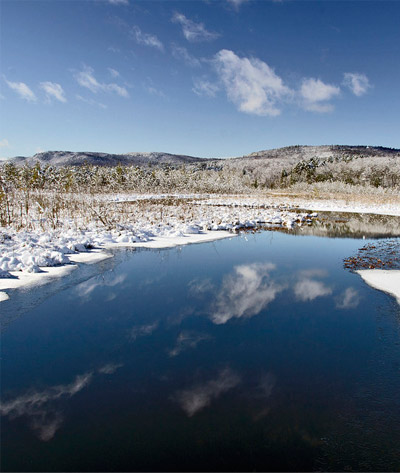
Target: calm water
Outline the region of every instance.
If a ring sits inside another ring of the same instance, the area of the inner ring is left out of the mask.
[[[68,279],[17,297],[2,304],[4,327],[2,337],[1,382],[2,396],[2,471],[19,471],[282,470],[400,470],[400,309],[392,297],[368,287],[358,276],[343,269],[342,259],[353,254],[365,241],[349,239],[332,239],[264,232],[211,243],[160,251],[118,252],[114,259],[77,271]]]

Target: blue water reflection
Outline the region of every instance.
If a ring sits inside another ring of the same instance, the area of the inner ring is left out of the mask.
[[[399,466],[397,453],[400,442],[399,309],[392,297],[367,287],[357,275],[344,270],[342,260],[361,246],[360,240],[302,237],[265,232],[216,242],[162,251],[137,251],[118,258],[101,273],[57,293],[12,321],[2,335],[2,469],[12,471],[28,471],[281,470],[395,470]]]

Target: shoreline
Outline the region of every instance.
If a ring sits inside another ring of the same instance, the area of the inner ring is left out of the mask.
[[[79,264],[93,264],[114,256],[107,249],[132,248],[165,249],[188,244],[214,241],[235,236],[239,230],[258,228],[264,224],[289,229],[308,227],[318,216],[318,212],[330,212],[381,215],[400,217],[400,206],[358,203],[354,202],[350,204],[339,199],[328,201],[289,197],[267,196],[202,195],[191,207],[179,209],[181,213],[175,213],[175,207],[169,208],[170,214],[163,213],[164,206],[153,208],[151,213],[145,212],[123,225],[117,223],[114,229],[106,229],[92,222],[83,230],[69,228],[67,220],[63,221],[60,229],[55,231],[17,231],[6,228],[0,228],[0,238],[0,303],[8,300],[11,296],[5,291],[41,285],[63,276],[77,268]],[[400,283],[397,276],[389,270],[388,274],[382,278],[360,274],[364,281],[373,287],[393,294],[396,283],[400,288]],[[118,194],[107,197],[122,204],[125,199],[139,197],[149,199],[152,195],[132,196]],[[395,296],[399,301],[400,295],[395,290]],[[157,198],[168,198],[167,194]],[[391,278],[395,282],[387,282]]]
[[[373,288],[389,294],[394,297],[400,306],[400,270],[369,269],[365,270],[359,270],[355,271],[363,280],[367,284]]]
[[[26,288],[30,288],[43,285],[68,274],[77,269],[79,264],[94,264],[114,256],[106,251],[107,249],[124,248],[134,248],[165,249],[190,244],[202,243],[216,241],[222,239],[235,237],[237,235],[226,231],[221,230],[219,231],[212,231],[196,234],[188,234],[184,236],[176,236],[172,237],[164,236],[159,236],[149,241],[139,242],[107,243],[100,248],[96,248],[88,251],[74,254],[65,254],[70,263],[61,266],[45,267],[40,267],[41,272],[28,273],[21,271],[10,271],[12,278],[0,278],[0,303],[10,299],[10,295],[4,291]]]

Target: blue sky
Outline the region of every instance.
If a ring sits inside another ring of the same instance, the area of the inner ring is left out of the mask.
[[[297,144],[361,144],[400,147],[400,1],[347,1],[189,0],[183,1],[153,0],[1,0],[0,157],[29,155],[46,150],[98,151],[121,153],[133,151],[162,151],[208,157],[238,156],[259,150]]]

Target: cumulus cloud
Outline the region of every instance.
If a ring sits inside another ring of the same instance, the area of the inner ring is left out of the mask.
[[[47,81],[45,82],[41,82],[40,85],[41,89],[43,89],[46,94],[47,99],[50,101],[51,99],[55,99],[59,101],[64,103],[67,102],[65,95],[65,93],[61,85],[57,83]]]
[[[175,347],[169,351],[169,356],[174,357],[178,355],[182,352],[190,348],[195,348],[201,341],[208,340],[211,338],[208,334],[200,333],[193,331],[182,331],[179,335],[177,339]]]
[[[313,300],[318,297],[326,296],[332,294],[332,289],[324,284],[323,282],[312,279],[308,277],[303,277],[295,284],[294,288],[294,292],[298,300],[303,301],[309,301]]]
[[[372,87],[369,82],[369,80],[365,74],[355,73],[345,73],[344,76],[343,84],[351,90],[353,94],[357,96],[361,96],[367,93],[368,89]]]
[[[211,320],[216,324],[223,324],[233,318],[251,317],[257,314],[266,307],[269,303],[275,299],[276,295],[285,288],[277,284],[270,278],[270,273],[276,266],[271,263],[253,263],[255,264],[236,266],[233,273],[224,278],[221,288],[217,295],[211,316]]]
[[[291,94],[291,90],[285,86],[282,80],[268,64],[256,58],[241,58],[231,51],[225,49],[218,52],[214,58],[214,64],[219,77],[224,85],[228,98],[237,106],[240,111],[251,114],[275,116],[280,114],[280,110],[276,104],[286,96]]]
[[[199,79],[194,79],[194,85],[192,89],[192,90],[195,94],[200,96],[215,97],[215,96],[219,90],[219,89],[218,85],[211,82],[205,79],[201,79],[197,78]]]
[[[90,67],[85,65],[82,70],[75,74],[75,78],[78,84],[94,93],[103,92],[114,92],[120,96],[125,98],[129,97],[129,94],[125,87],[120,86],[114,83],[102,83],[97,80],[94,75],[94,70]]]
[[[336,307],[340,309],[347,309],[356,308],[358,305],[360,301],[360,297],[358,293],[353,287],[349,287],[342,293],[337,297],[336,302]]]
[[[176,59],[184,61],[188,66],[193,67],[200,67],[201,65],[200,60],[195,57],[189,53],[187,49],[184,47],[179,46],[173,43],[171,47],[172,54]]]
[[[303,107],[307,110],[322,113],[331,112],[334,108],[332,104],[327,102],[340,94],[340,88],[330,84],[326,84],[319,79],[311,78],[307,78],[302,80],[302,84],[300,90],[300,95],[303,101]]]
[[[240,382],[240,376],[229,368],[227,368],[220,372],[217,378],[211,380],[203,384],[199,384],[189,389],[177,393],[175,398],[181,406],[185,413],[190,417],[211,404],[212,400],[217,398],[222,394],[236,387]]]
[[[143,45],[155,48],[161,51],[164,51],[164,46],[162,42],[154,35],[142,32],[140,28],[136,25],[132,27],[131,31],[131,35],[135,40],[137,43]]]
[[[21,98],[29,102],[36,102],[37,98],[33,91],[30,89],[28,85],[22,82],[11,82],[4,78],[5,81],[10,89],[14,90]]]
[[[190,42],[194,42],[211,41],[220,36],[217,33],[208,31],[205,27],[203,23],[196,23],[188,18],[184,15],[180,13],[176,12],[172,17],[172,21],[181,25],[183,34],[186,39]]]

